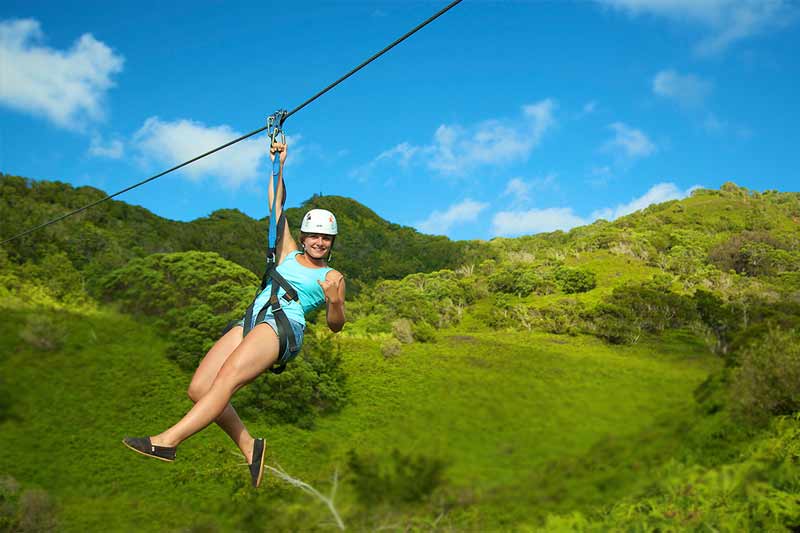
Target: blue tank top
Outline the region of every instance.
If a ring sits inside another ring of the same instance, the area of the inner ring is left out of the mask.
[[[317,281],[323,281],[329,271],[334,270],[330,267],[316,268],[306,267],[297,262],[296,257],[300,252],[296,250],[289,253],[277,267],[277,271],[294,287],[298,294],[299,303],[291,300],[287,301],[281,297],[286,293],[281,287],[278,291],[281,306],[289,319],[305,325],[305,314],[310,312],[322,306],[325,302],[324,291]],[[271,308],[267,305],[271,291],[271,280],[266,287],[256,298],[254,306],[254,314],[258,313],[263,307],[267,306],[267,316],[272,314]]]

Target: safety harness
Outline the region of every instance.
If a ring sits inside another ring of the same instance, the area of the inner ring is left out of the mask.
[[[272,179],[272,202],[270,206],[268,244],[266,259],[266,267],[261,284],[252,303],[248,307],[245,314],[243,336],[247,335],[255,325],[261,322],[270,308],[277,326],[279,341],[279,363],[288,347],[292,353],[298,350],[297,342],[291,325],[281,305],[281,300],[278,296],[279,287],[286,291],[282,298],[287,302],[294,301],[299,303],[297,293],[291,285],[277,270],[277,251],[282,241],[286,221],[283,213],[276,221],[278,183],[281,178],[282,163],[280,161],[280,154],[276,153],[273,160]],[[267,118],[267,123],[270,147],[279,138],[285,145],[285,136],[281,126],[287,115],[287,111],[280,110]],[[258,310],[254,308],[258,296],[269,284],[272,286],[268,304]],[[269,370],[278,375],[286,369],[286,362],[273,365]],[[280,202],[282,208],[286,198],[285,184]]]

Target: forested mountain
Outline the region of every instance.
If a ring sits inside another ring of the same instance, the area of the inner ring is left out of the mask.
[[[193,250],[212,251],[260,276],[263,271],[268,219],[255,220],[235,209],[222,209],[190,222],[178,222],[162,218],[142,208],[114,200],[109,200],[91,209],[11,243],[5,249],[14,262],[40,259],[56,251],[64,252],[77,270],[88,272],[87,279],[94,279],[93,273],[102,273],[124,265],[132,259],[155,253],[167,253]],[[287,208],[286,215],[297,240],[299,222],[306,210],[316,207],[329,209],[336,214],[341,233],[335,245],[335,266],[347,274],[351,288],[356,294],[362,285],[380,279],[399,279],[409,274],[456,267],[467,258],[477,256],[482,248],[480,243],[454,242],[445,237],[424,235],[411,228],[389,223],[367,208],[350,199],[333,196],[314,196],[297,208]],[[86,186],[76,188],[60,182],[37,181],[0,173],[0,233],[5,238],[107,196],[103,191]]]
[[[696,190],[689,198],[658,204],[611,222],[602,220],[573,230],[482,242],[454,242],[389,223],[352,199],[316,196],[286,215],[297,222],[303,209],[322,206],[336,213],[342,233],[334,252],[334,265],[348,276],[347,323],[342,334],[328,335],[322,316],[310,317],[303,353],[282,375],[261,377],[237,393],[233,402],[250,429],[268,437],[269,460],[316,486],[328,487],[334,471],[341,475],[336,507],[353,530],[496,531],[797,531],[800,516],[800,192],[751,191],[727,182],[720,190]],[[122,432],[160,431],[186,410],[185,388],[196,365],[228,320],[241,316],[261,273],[266,224],[231,209],[186,223],[170,221],[123,202],[111,201],[3,247],[0,257],[0,443],[0,525],[8,530],[130,530],[145,521],[155,529],[206,531],[317,531],[331,527],[327,508],[271,476],[260,494],[249,490],[245,469],[221,431],[207,429],[181,446],[182,460],[162,470],[121,448]],[[105,195],[99,190],[3,175],[0,179],[0,232],[4,237]],[[52,441],[60,443],[59,453],[42,462]]]

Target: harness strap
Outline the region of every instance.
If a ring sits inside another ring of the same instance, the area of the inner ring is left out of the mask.
[[[272,278],[273,287],[277,286],[283,289],[286,293],[282,296],[287,302],[290,301],[300,302],[296,291],[292,285],[275,269],[271,269],[268,273],[268,277]],[[273,289],[273,293],[277,294],[277,291]]]

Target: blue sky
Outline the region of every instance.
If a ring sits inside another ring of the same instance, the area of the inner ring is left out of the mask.
[[[390,221],[458,239],[520,235],[573,227],[602,217],[612,219],[654,202],[683,197],[695,186],[715,188],[730,180],[752,189],[798,190],[800,7],[788,0],[615,0],[491,2],[468,0],[286,122],[291,145],[285,176],[292,207],[317,192],[353,197]],[[0,12],[0,171],[115,191],[263,125],[265,117],[278,108],[292,108],[446,4],[438,1],[190,2],[27,2],[3,1]],[[262,135],[119,197],[171,219],[191,220],[221,208],[237,208],[258,219],[266,215],[267,150]]]

